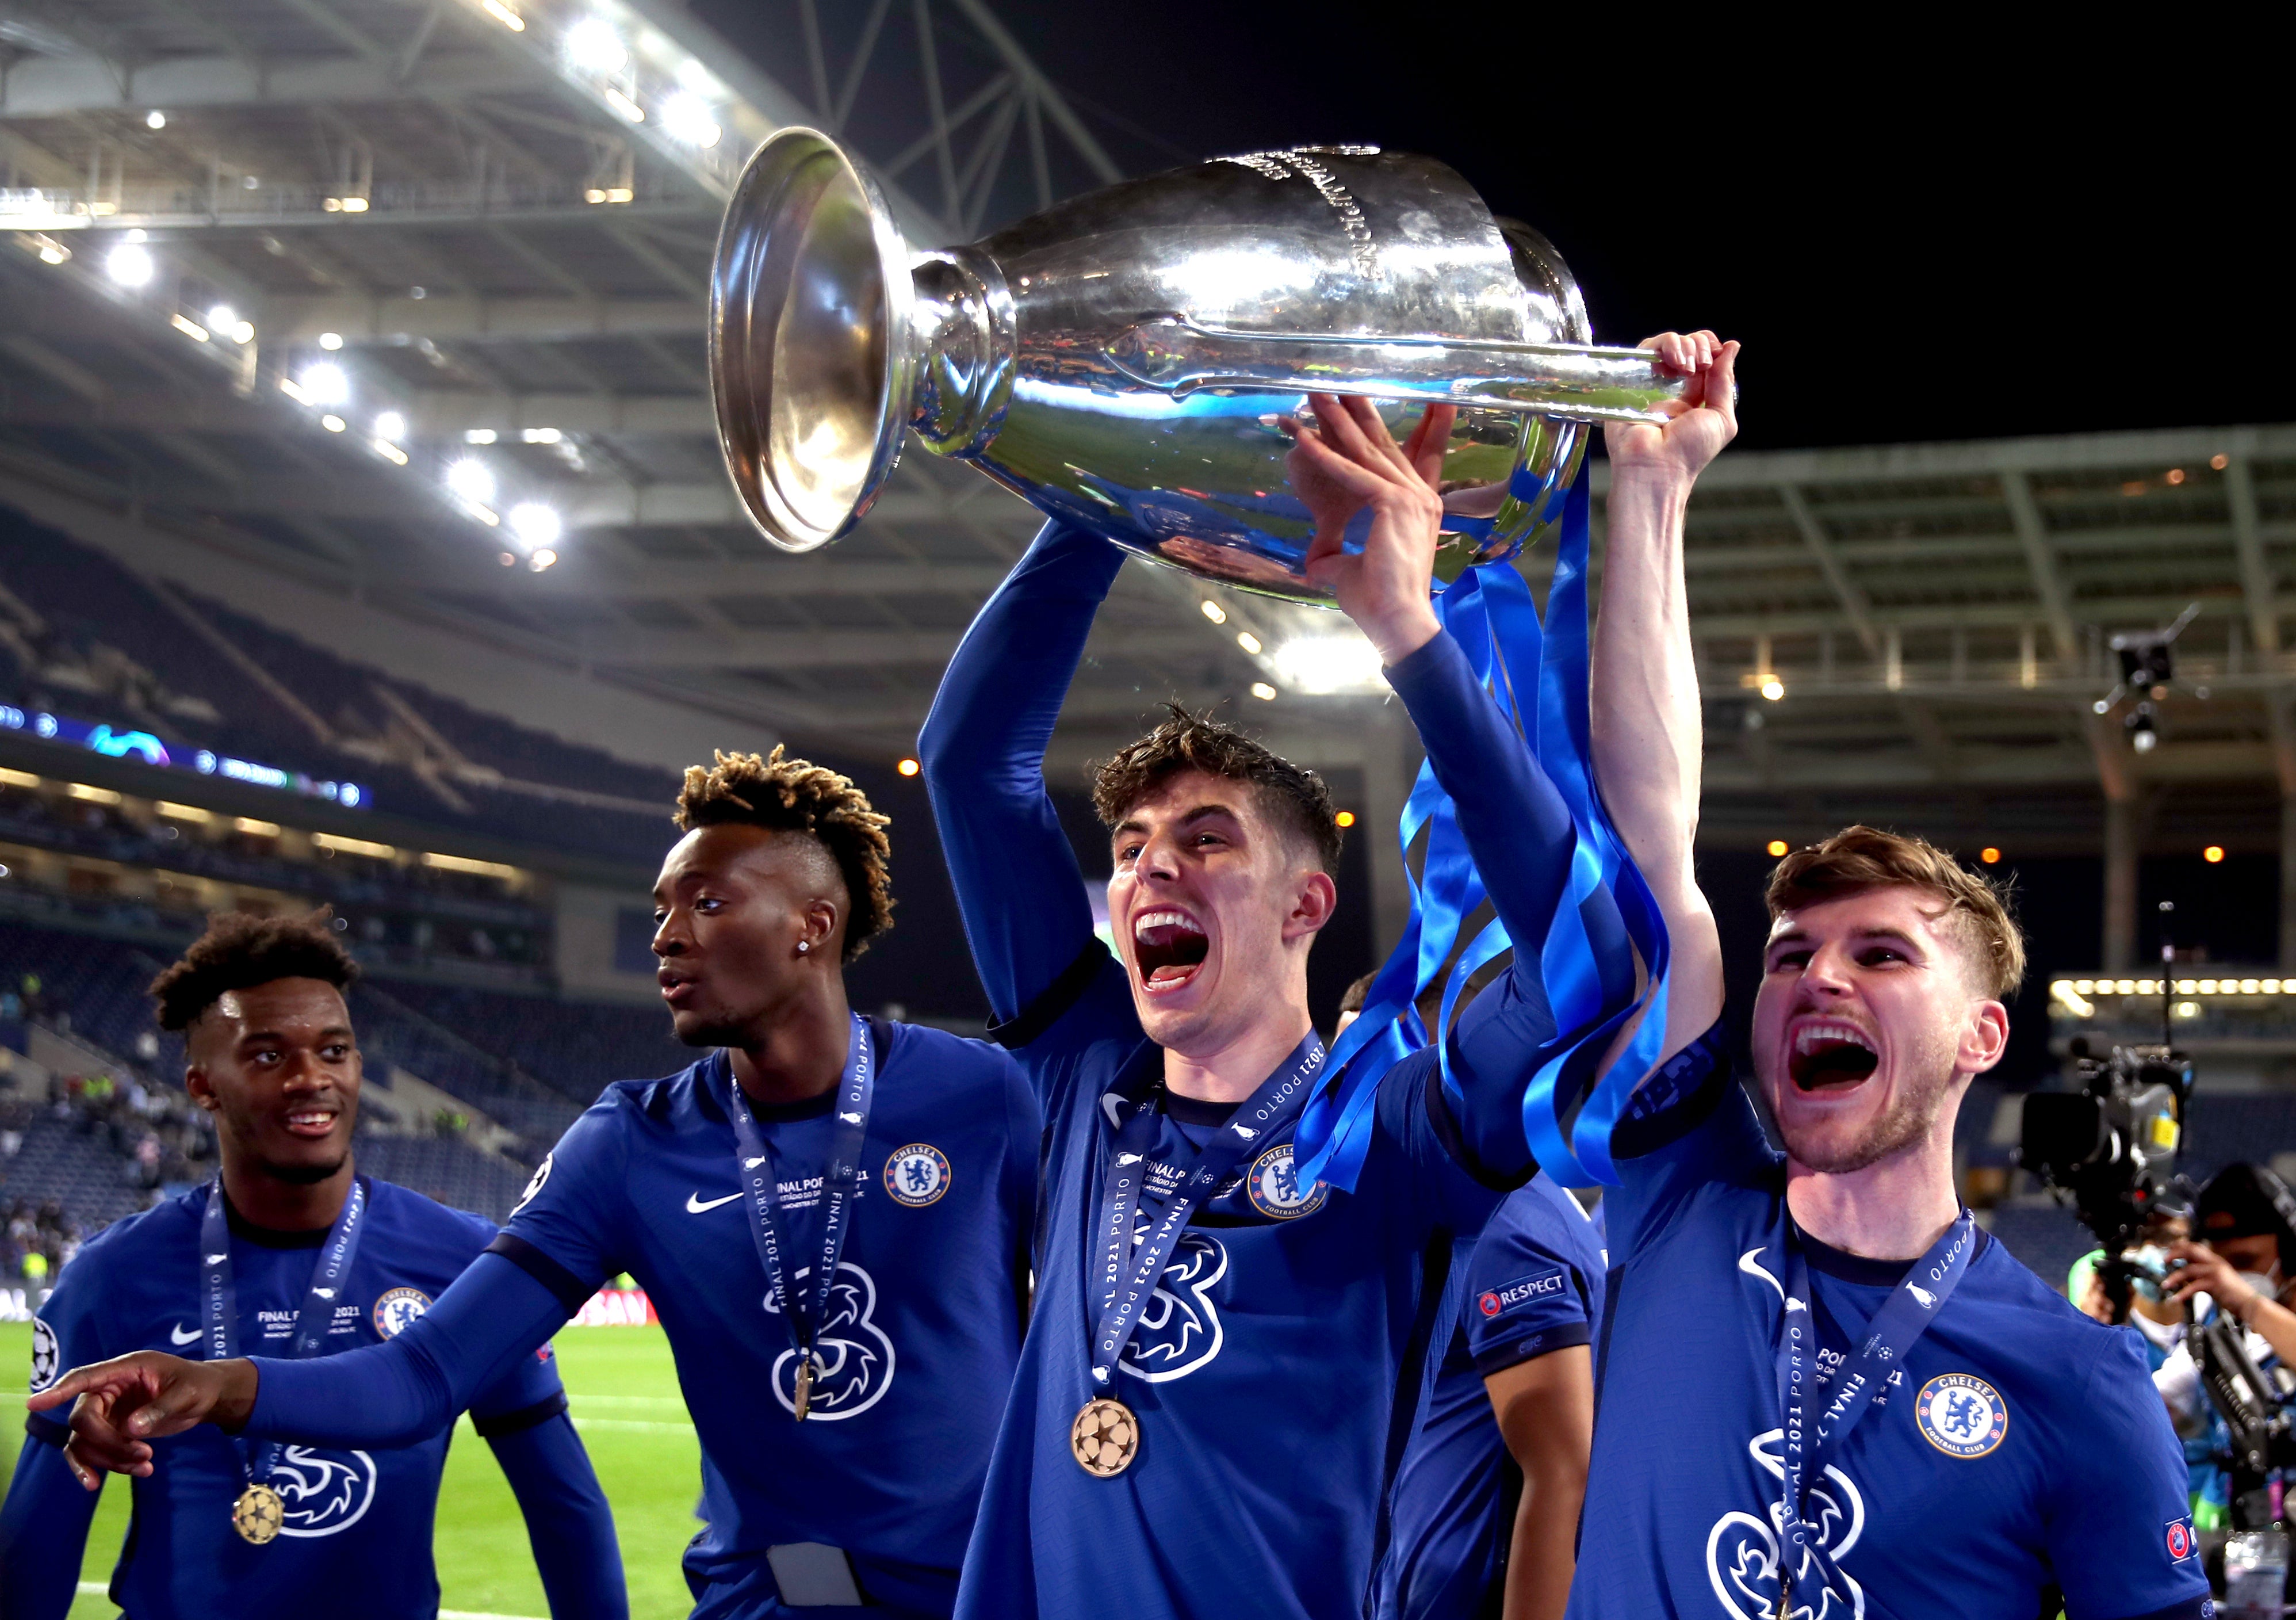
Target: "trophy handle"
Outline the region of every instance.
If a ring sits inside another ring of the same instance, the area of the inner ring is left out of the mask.
[[[1181,397],[1202,390],[1348,394],[1526,414],[1587,423],[1664,422],[1656,402],[1681,394],[1685,380],[1660,376],[1653,350],[1464,339],[1364,337],[1342,334],[1247,332],[1201,325],[1178,315],[1140,321],[1118,336],[1103,351],[1112,366],[1144,386]]]

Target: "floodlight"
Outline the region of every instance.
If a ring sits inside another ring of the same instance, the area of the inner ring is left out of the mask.
[[[321,348],[331,352],[340,350],[344,345],[344,341],[340,333],[330,331],[320,333],[317,340]]]
[[[165,113],[159,110],[155,109],[147,112],[144,121],[148,128],[155,131],[162,129],[166,127],[168,121]]]
[[[307,367],[298,378],[299,387],[310,403],[323,406],[341,405],[348,401],[350,391],[348,378],[340,366],[331,363],[320,362]]]
[[[554,508],[540,502],[525,502],[513,506],[507,514],[508,525],[518,539],[537,554],[554,545],[563,530],[562,518]]]
[[[576,22],[564,33],[563,45],[569,62],[578,70],[603,75],[620,70],[628,59],[627,50],[611,24],[603,18],[593,16]]]
[[[468,501],[483,505],[492,499],[496,489],[496,481],[491,470],[483,463],[474,458],[463,457],[451,464],[445,475],[446,485],[455,494]]]
[[[664,130],[675,139],[700,148],[714,147],[723,134],[708,104],[694,94],[681,92],[668,98],[658,110]]]
[[[149,250],[132,243],[114,248],[105,259],[106,274],[116,283],[125,287],[141,287],[150,283],[156,271],[156,264]]]
[[[373,424],[375,437],[393,443],[406,438],[406,419],[400,412],[390,411],[378,415]]]
[[[1288,687],[1306,694],[1326,695],[1353,690],[1374,690],[1381,682],[1381,662],[1376,649],[1359,637],[1331,635],[1298,636],[1277,648],[1272,657],[1276,671]]]
[[[233,307],[226,303],[219,303],[210,307],[207,314],[207,323],[211,329],[228,332],[238,324],[238,317]]]

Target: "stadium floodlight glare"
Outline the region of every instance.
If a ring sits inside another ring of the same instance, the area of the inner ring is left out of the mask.
[[[502,0],[481,0],[483,9],[498,21],[513,32],[523,31],[525,25],[522,16],[514,9]]]
[[[676,140],[704,149],[716,146],[723,134],[709,106],[700,97],[687,91],[671,95],[658,109],[664,131]]]
[[[529,566],[534,572],[539,572],[550,568],[559,560],[557,551],[544,547],[533,552],[529,560]]]
[[[1236,637],[1238,646],[1248,654],[1258,656],[1263,650],[1263,645],[1258,637],[1249,631],[1239,631]]]
[[[1219,604],[1210,599],[1204,599],[1200,604],[1204,616],[1215,625],[1226,624],[1227,615]]]
[[[555,545],[563,531],[562,519],[555,509],[541,502],[522,502],[512,507],[507,514],[507,522],[515,539],[537,554]]]
[[[1781,701],[1785,694],[1785,688],[1782,681],[1774,674],[1766,674],[1761,680],[1759,689],[1761,696],[1766,700],[1775,702]]]
[[[628,61],[628,51],[612,24],[603,17],[592,16],[578,21],[568,29],[563,37],[563,47],[570,62],[578,70],[600,75],[618,72]]]
[[[391,442],[398,441],[406,438],[406,425],[405,415],[393,410],[378,415],[373,424],[375,437]]]
[[[341,416],[331,413],[321,416],[321,426],[330,432],[340,433],[346,431],[347,424]]]
[[[698,95],[709,96],[718,93],[718,81],[709,70],[697,58],[686,57],[677,63],[675,78],[681,87]]]
[[[308,402],[318,406],[339,406],[347,403],[350,391],[348,378],[340,366],[331,363],[320,362],[307,367],[298,378],[299,386]]]
[[[463,457],[450,465],[445,474],[446,486],[455,495],[474,504],[484,505],[494,498],[496,487],[496,476],[484,463],[471,457]]]
[[[35,237],[40,259],[45,263],[53,266],[61,265],[69,261],[72,255],[70,249],[53,238],[42,234]]]
[[[523,443],[537,445],[554,445],[561,442],[563,436],[561,430],[554,428],[529,428],[521,431],[521,439]]]
[[[166,127],[168,120],[165,113],[161,111],[155,109],[147,112],[144,121],[147,128],[156,131],[162,129]]]
[[[322,349],[331,352],[339,350],[345,345],[341,334],[330,331],[319,333],[317,341]]]
[[[116,283],[126,287],[139,288],[149,284],[156,274],[156,263],[149,251],[139,243],[130,243],[112,249],[105,259],[106,274]]]
[[[1375,648],[1359,636],[1316,635],[1294,637],[1276,648],[1272,660],[1277,674],[1291,688],[1305,694],[1325,695],[1376,689],[1382,681],[1380,657]]]
[[[1278,695],[1275,687],[1264,682],[1254,682],[1250,688],[1250,694],[1253,697],[1265,701],[1272,701]]]
[[[235,343],[244,345],[252,341],[256,334],[256,330],[252,323],[242,319],[236,322],[230,327],[229,333]]]
[[[497,441],[496,430],[487,428],[466,429],[463,435],[465,443],[474,445],[489,445]]]
[[[207,314],[207,324],[213,330],[228,332],[238,324],[238,317],[234,308],[226,302],[211,306]]]

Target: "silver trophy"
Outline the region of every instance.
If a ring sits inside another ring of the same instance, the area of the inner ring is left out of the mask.
[[[1330,597],[1300,572],[1315,525],[1286,482],[1284,416],[1302,415],[1308,391],[1372,397],[1399,437],[1428,403],[1460,407],[1444,457],[1444,575],[1513,555],[1556,522],[1590,423],[1652,419],[1655,402],[1679,391],[1645,350],[1594,347],[1579,289],[1554,249],[1528,226],[1496,217],[1461,177],[1434,160],[1360,146],[1311,147],[1220,159],[1105,188],[1040,212],[973,245],[912,252],[873,179],[828,136],[794,127],[771,136],[750,158],[726,212],[712,272],[709,357],[722,449],[748,513],[772,544],[802,553],[840,538],[865,514],[893,469],[906,432],[934,453],[967,461],[1041,510],[1154,560],[1250,591],[1321,605]]]

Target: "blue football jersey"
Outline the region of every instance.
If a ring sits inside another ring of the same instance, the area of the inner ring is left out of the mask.
[[[795,1542],[829,1543],[851,1554],[865,1596],[899,1608],[947,1613],[1021,1342],[1040,1128],[1036,1101],[1003,1051],[926,1027],[871,1021],[880,1066],[864,1145],[864,1177],[817,1345],[827,1370],[814,1384],[807,1421],[794,1419],[797,1356],[765,1278],[739,1180],[728,1057],[717,1051],[673,1078],[613,1084],[557,1143],[494,1247],[577,1306],[603,1279],[627,1271],[646,1291],[668,1338],[702,1450],[703,1528],[685,1558],[698,1596],[746,1614],[772,1597],[766,1549]],[[775,1169],[796,1285],[806,1286],[818,1246],[823,1170],[833,1097],[753,1112]]]
[[[1504,1200],[1456,1268],[1449,1303],[1456,1320],[1392,1489],[1389,1554],[1382,1568],[1379,1615],[1390,1620],[1458,1620],[1497,1611],[1510,1533],[1505,1507],[1513,1469],[1484,1383],[1486,1377],[1562,1349],[1592,1343],[1601,1314],[1607,1263],[1595,1228],[1572,1196],[1543,1173]]]
[[[1140,1416],[1138,1458],[1113,1479],[1089,1476],[1071,1454],[1070,1423],[1091,1392],[1088,1352],[1096,1302],[1087,1278],[1103,1165],[1112,1149],[1106,1092],[1144,1093],[1161,1073],[1162,1050],[1141,1038],[1123,968],[1107,958],[1086,988],[1023,1052],[1046,1098],[1048,1151],[1037,1306],[967,1564],[959,1614],[988,1620],[1080,1615],[1119,1602],[1130,1620],[1240,1612],[1305,1620],[1360,1613],[1370,1588],[1381,1498],[1415,1411],[1441,1290],[1422,1285],[1448,1264],[1455,1234],[1477,1230],[1503,1195],[1472,1179],[1431,1101],[1433,1054],[1419,1051],[1390,1069],[1380,1086],[1377,1135],[1355,1193],[1302,1188],[1292,1172],[1292,1128],[1277,1130],[1193,1216],[1121,1360],[1113,1394]],[[1232,1108],[1167,1094],[1139,1230]]]
[[[1795,1593],[1795,1616],[1900,1620],[2032,1620],[2043,1589],[2061,1586],[2070,1620],[2202,1616],[2209,1591],[2190,1524],[2184,1460],[2136,1336],[2089,1321],[1992,1241],[1982,1238],[1957,1287],[1810,1489],[1805,1514],[1851,1591]],[[1575,1620],[1771,1620],[1779,1599],[1781,1429],[1777,1366],[1788,1224],[1784,1167],[1722,1055],[1718,1029],[1665,1066],[1636,1097],[1613,1143],[1624,1185],[1608,1196],[1612,1271],[1598,1366],[1600,1401],[1579,1561],[1569,1612]],[[1838,1367],[1909,1265],[1855,1258],[1797,1234],[1811,1273],[1821,1377]]]
[[[206,1425],[153,1443],[153,1474],[131,1480],[135,1517],[110,1588],[112,1601],[139,1620],[304,1613],[390,1620],[435,1614],[440,1597],[430,1553],[437,1494],[452,1429],[408,1448],[369,1451],[288,1446],[268,1483],[283,1496],[285,1517],[277,1539],[258,1547],[234,1533],[231,1509],[248,1481],[240,1449],[222,1430]],[[200,1188],[105,1229],[65,1266],[36,1324],[32,1389],[39,1390],[70,1368],[144,1349],[201,1359],[205,1320],[199,1244],[207,1189]],[[326,1339],[326,1355],[381,1343],[419,1316],[496,1236],[493,1224],[387,1182],[370,1181],[366,1224]],[[250,1227],[231,1212],[232,1258],[242,1353],[289,1355],[296,1319],[327,1232],[275,1233]],[[508,1375],[472,1410],[481,1433],[527,1426],[564,1410],[565,1398],[546,1346]],[[29,1414],[32,1435],[60,1446],[70,1434],[56,1414]]]

